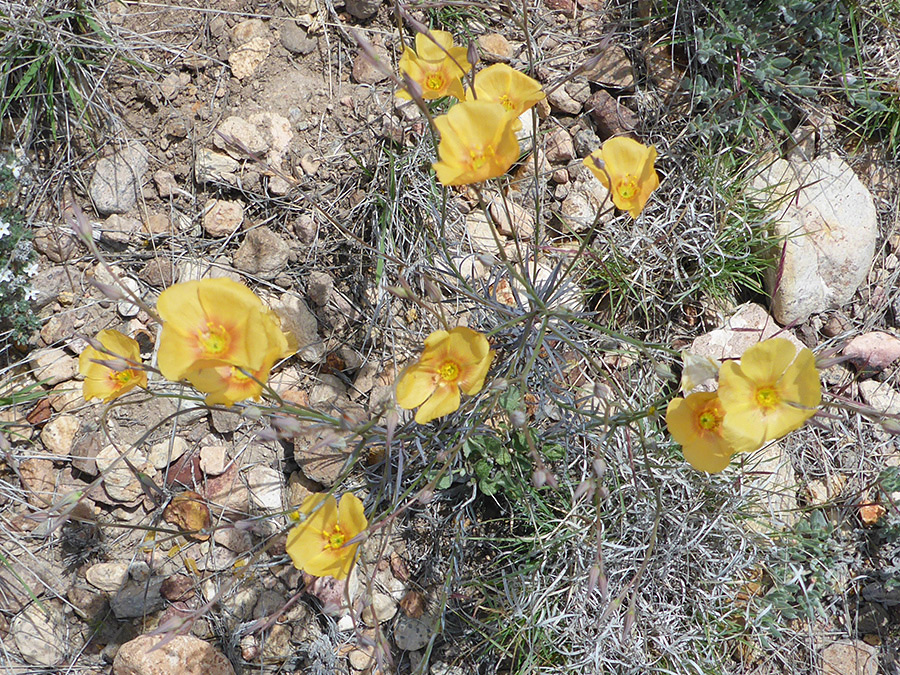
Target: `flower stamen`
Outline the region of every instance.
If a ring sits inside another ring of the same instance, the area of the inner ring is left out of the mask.
[[[452,382],[459,378],[460,371],[459,366],[455,363],[451,361],[446,361],[440,368],[438,372],[442,380],[446,382]]]
[[[775,408],[780,404],[781,398],[775,388],[771,386],[767,386],[758,389],[756,392],[755,398],[758,405],[762,408],[768,410]]]
[[[230,341],[230,335],[222,324],[217,325],[208,321],[206,331],[198,331],[197,337],[200,346],[206,354],[214,356],[224,353],[228,348]]]
[[[631,199],[638,193],[638,182],[636,177],[630,174],[628,174],[620,181],[617,187],[617,190],[620,196],[624,199]]]

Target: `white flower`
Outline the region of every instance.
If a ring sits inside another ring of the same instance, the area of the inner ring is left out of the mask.
[[[37,261],[33,261],[27,265],[22,271],[29,277],[33,277],[37,274],[39,270],[39,266]]]
[[[13,277],[12,271],[8,269],[4,269],[0,274],[0,284],[4,284],[9,282]]]
[[[0,219],[0,238],[7,236],[10,232],[10,224]]]
[[[33,288],[29,287],[25,289],[24,295],[26,301],[30,301],[39,296],[39,291]]]

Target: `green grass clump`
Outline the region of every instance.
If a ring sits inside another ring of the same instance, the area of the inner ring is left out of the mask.
[[[34,139],[47,138],[54,142],[71,136],[71,126],[95,128],[101,119],[97,95],[101,65],[105,60],[104,53],[112,41],[102,29],[84,0],[39,0],[35,2],[4,3],[0,17],[0,120],[16,120],[17,133],[25,132]]]

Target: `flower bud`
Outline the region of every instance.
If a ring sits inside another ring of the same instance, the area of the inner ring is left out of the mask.
[[[479,63],[480,58],[476,44],[474,41],[469,41],[467,48],[467,60],[473,67]]]
[[[480,262],[487,267],[493,267],[497,265],[498,261],[497,257],[490,253],[480,253],[475,255],[479,262]]]
[[[496,378],[491,385],[492,390],[500,392],[505,391],[508,387],[508,381],[504,378]]]
[[[535,488],[540,488],[544,486],[548,480],[548,476],[546,472],[542,469],[538,469],[533,472],[532,478],[532,483]]]
[[[515,428],[520,429],[524,428],[527,423],[527,416],[525,412],[517,409],[509,413],[509,417],[511,425]]]
[[[259,420],[262,416],[262,412],[259,407],[251,405],[244,408],[241,412],[241,416],[247,419],[254,420]]]
[[[573,497],[574,501],[578,501],[587,495],[588,500],[593,496],[596,486],[593,480],[589,479],[585,479],[580,483],[575,492]]]
[[[594,473],[597,478],[602,478],[607,470],[607,464],[604,459],[598,457],[593,460],[592,465]]]

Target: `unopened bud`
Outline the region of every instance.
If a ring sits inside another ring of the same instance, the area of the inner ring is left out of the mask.
[[[604,382],[596,381],[593,386],[593,395],[598,399],[606,401],[612,399],[612,392],[610,388]]]
[[[900,435],[900,420],[895,419],[891,418],[885,418],[879,421],[881,426],[886,432],[895,435]]]
[[[385,289],[393,295],[401,299],[409,299],[413,297],[412,293],[409,289],[398,286],[389,286]]]
[[[434,498],[435,494],[433,488],[427,487],[420,492],[418,496],[418,500],[420,504],[425,505],[429,504]]]
[[[505,391],[508,387],[508,381],[504,378],[496,378],[491,385],[492,390],[500,392]]]
[[[677,379],[672,369],[667,363],[657,362],[654,366],[654,370],[657,376],[665,380],[671,380],[673,381]]]
[[[605,486],[600,486],[597,491],[597,494],[601,500],[607,500],[610,494],[609,489]]]
[[[588,579],[588,594],[592,593],[599,585],[602,576],[602,572],[599,566],[595,564],[590,569]]]
[[[467,49],[467,59],[468,63],[474,67],[479,63],[480,59],[479,55],[478,50],[474,41],[469,41]]]
[[[542,469],[538,469],[533,472],[532,478],[532,483],[535,488],[541,488],[547,483],[548,477],[547,473]]]
[[[122,299],[125,297],[117,287],[91,279],[90,283],[102,293],[108,300],[117,301]]]
[[[578,501],[587,495],[588,500],[593,496],[596,486],[595,482],[589,478],[581,482],[574,493],[574,501]]]
[[[527,416],[525,412],[521,410],[513,410],[509,415],[510,422],[513,427],[518,429],[525,428],[527,421]]]
[[[475,256],[481,263],[487,267],[495,267],[498,263],[497,257],[492,254],[488,253],[480,253]]]
[[[280,432],[289,433],[299,433],[301,430],[301,426],[298,420],[294,418],[279,415],[271,417],[271,423],[274,428]]]
[[[252,420],[259,420],[262,416],[262,411],[256,406],[251,405],[244,408],[241,412],[242,417]]]
[[[623,625],[622,634],[622,638],[623,642],[628,640],[629,638],[636,619],[636,610],[630,609],[626,613]]]
[[[427,297],[434,302],[441,302],[443,298],[441,291],[435,283],[429,279],[426,278],[423,283],[425,291]]]
[[[592,463],[593,470],[597,478],[602,478],[607,470],[607,464],[603,458],[595,458]]]
[[[403,86],[412,99],[418,101],[422,101],[422,89],[421,85],[412,79],[406,72],[401,73],[403,82]]]

